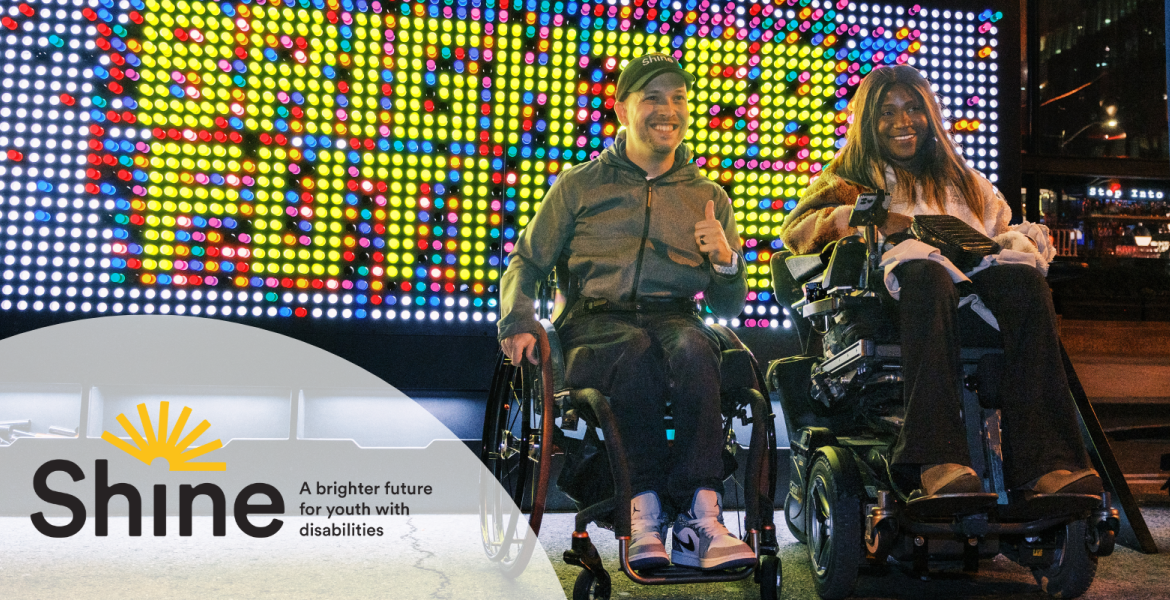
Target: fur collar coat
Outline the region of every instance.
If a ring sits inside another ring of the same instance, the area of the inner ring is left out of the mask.
[[[830,169],[825,172],[808,187],[796,207],[786,218],[781,229],[780,236],[786,247],[795,254],[816,253],[827,244],[855,232],[848,226],[849,216],[858,195],[873,190],[838,176]],[[996,188],[980,174],[978,180],[983,206],[983,218],[979,219],[969,208],[954,186],[948,187],[945,213],[959,218],[988,237],[997,238],[1010,231],[1011,208]],[[895,192],[889,210],[910,217],[922,214],[941,214],[938,210],[921,199],[922,187],[917,185],[914,199]],[[886,190],[897,190],[896,179],[892,168],[887,167],[885,174]]]

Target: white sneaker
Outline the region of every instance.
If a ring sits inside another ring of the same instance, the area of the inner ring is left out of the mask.
[[[670,563],[663,541],[663,535],[668,524],[663,517],[660,503],[656,492],[645,492],[634,497],[631,504],[631,539],[629,549],[629,562],[632,569],[639,570],[665,567]]]
[[[701,488],[695,492],[691,509],[679,515],[673,526],[673,545],[671,561],[677,565],[708,570],[734,568],[756,564],[757,556],[747,544],[733,536],[724,525],[721,510],[721,495],[711,489]]]

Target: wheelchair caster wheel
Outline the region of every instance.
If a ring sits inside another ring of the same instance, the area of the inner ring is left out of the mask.
[[[1086,525],[1084,521],[1072,521],[1057,531],[1057,551],[1050,566],[1042,568],[1032,568],[1032,574],[1045,593],[1054,598],[1076,598],[1088,590],[1094,579],[1097,567],[1097,556],[1090,553],[1088,545],[1089,538],[1086,534]]]
[[[761,600],[777,600],[780,596],[780,590],[782,587],[782,565],[780,559],[775,556],[765,555],[760,558],[760,563],[757,572],[757,580],[760,585],[760,596]]]
[[[866,561],[869,566],[883,566],[886,564],[894,538],[894,534],[888,523],[872,532],[872,539],[866,541]]]
[[[1090,530],[1086,544],[1090,553],[1095,556],[1100,557],[1105,557],[1111,555],[1115,548],[1115,533],[1111,531],[1098,531]]]
[[[611,593],[611,583],[607,577],[604,581],[596,578],[591,571],[584,569],[578,575],[575,582],[573,593],[573,600],[609,600]]]

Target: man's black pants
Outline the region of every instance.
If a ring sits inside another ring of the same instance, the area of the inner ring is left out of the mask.
[[[1004,368],[999,382],[1006,484],[1015,488],[1055,469],[1079,470],[1090,466],[1060,354],[1051,294],[1043,275],[1033,267],[1022,265],[1000,265],[972,275],[973,288],[999,322],[998,336],[989,326],[981,332],[981,320],[972,326],[958,316],[959,292],[946,270],[934,261],[916,259],[894,269],[902,290],[898,304],[905,386],[906,420],[894,453],[894,463],[906,466],[954,463],[971,465],[965,435],[960,417],[962,376],[960,360],[960,343],[979,345],[1001,341],[1004,352]]]
[[[612,311],[573,315],[557,330],[569,361],[568,384],[573,387],[593,387],[608,396],[625,449],[634,495],[654,490],[664,502],[671,502],[676,511],[689,508],[694,491],[702,486],[722,492],[722,433],[720,407],[720,351],[717,338],[696,314]],[[675,431],[673,445],[668,445],[664,422],[668,398]]]

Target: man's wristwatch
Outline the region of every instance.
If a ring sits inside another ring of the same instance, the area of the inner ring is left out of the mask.
[[[738,253],[732,252],[732,260],[730,266],[724,266],[718,265],[712,262],[712,266],[717,273],[730,276],[738,274]]]

